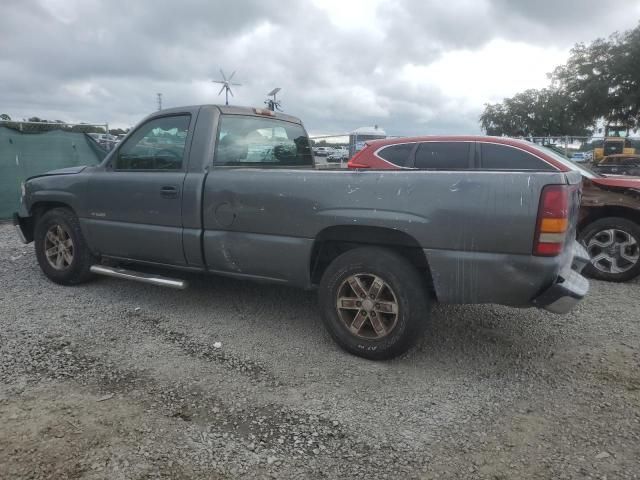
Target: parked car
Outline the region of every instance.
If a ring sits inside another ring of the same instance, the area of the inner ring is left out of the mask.
[[[440,170],[454,169],[462,171],[493,171],[497,173],[507,170],[577,172],[583,177],[583,193],[577,232],[579,239],[589,252],[591,261],[584,272],[592,277],[603,280],[622,282],[640,276],[640,178],[607,178],[571,161],[554,150],[532,143],[500,137],[452,137],[422,137],[375,141],[349,161],[348,168]]]
[[[576,152],[572,154],[571,159],[572,161],[581,163],[587,161],[587,157],[585,152]]]
[[[327,158],[327,162],[336,163],[341,163],[346,161],[349,157],[349,151],[345,148],[336,148],[329,154]]]
[[[606,175],[623,175],[640,176],[640,155],[616,154],[605,157],[593,167],[593,171]]]
[[[333,149],[329,147],[325,147],[319,146],[321,147],[314,147],[313,149],[314,155],[318,156],[327,157],[333,150]]]
[[[184,289],[184,280],[148,272],[147,267],[207,273],[318,290],[321,317],[330,334],[346,351],[372,359],[388,358],[406,351],[425,326],[432,300],[450,304],[487,303],[543,308],[556,313],[568,312],[588,291],[588,281],[578,273],[588,261],[586,251],[574,239],[578,216],[581,175],[562,166],[523,173],[506,167],[500,176],[443,166],[448,172],[383,172],[315,169],[307,134],[297,118],[263,109],[210,105],[162,110],[148,117],[96,167],[71,167],[28,179],[23,186],[21,205],[13,219],[24,242],[34,241],[37,260],[46,277],[65,286],[81,283],[96,273]],[[164,141],[172,135],[183,143]],[[122,265],[136,264],[135,270]]]

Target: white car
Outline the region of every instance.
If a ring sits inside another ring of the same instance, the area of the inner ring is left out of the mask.
[[[314,146],[313,151],[316,156],[322,156],[326,157],[331,153],[333,152],[333,149],[329,147],[315,147]]]
[[[572,154],[571,159],[572,161],[580,163],[588,160],[587,156],[585,152],[577,152]]]
[[[332,162],[339,162],[341,163],[349,159],[348,150],[345,148],[337,148],[332,151],[333,152],[328,155],[327,160],[327,161]]]

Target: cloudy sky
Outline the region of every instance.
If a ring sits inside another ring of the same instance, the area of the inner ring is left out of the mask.
[[[565,60],[572,44],[635,26],[640,18],[640,0],[571,0],[147,0],[3,0],[0,9],[0,111],[17,119],[32,116],[69,121],[107,122],[115,126],[131,126],[156,108],[156,92],[163,92],[164,106],[224,102],[212,80],[218,78],[220,67],[227,72],[237,70],[235,79],[241,83],[232,102],[241,105],[260,106],[269,90],[279,86],[285,112],[301,117],[312,134],[345,132],[364,125],[379,124],[390,134],[479,133],[478,118],[484,103],[498,101],[521,90],[546,86],[546,73]]]

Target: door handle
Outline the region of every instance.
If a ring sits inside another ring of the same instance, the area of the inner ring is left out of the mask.
[[[164,198],[177,198],[178,196],[178,188],[175,186],[162,186],[160,190],[160,195]]]

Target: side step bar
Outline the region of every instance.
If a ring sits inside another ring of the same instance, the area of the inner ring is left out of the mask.
[[[89,268],[92,273],[123,279],[131,280],[149,284],[183,290],[187,288],[188,284],[185,280],[174,279],[158,275],[145,273],[121,268],[117,268],[100,265],[93,265]]]

